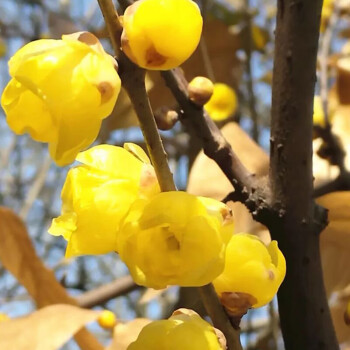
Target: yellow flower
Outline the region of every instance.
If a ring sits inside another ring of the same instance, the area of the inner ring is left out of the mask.
[[[285,276],[286,270],[286,263],[283,255],[279,249],[276,241],[273,241],[267,246],[256,236],[244,233],[241,233],[233,235],[227,246],[225,266],[224,270],[220,276],[213,281],[214,286],[221,300],[228,310],[235,314],[237,311],[237,305],[234,298],[230,298],[230,293],[236,293],[236,301],[241,296],[248,299],[250,303],[250,307],[257,308],[266,304],[272,300]]]
[[[325,30],[328,24],[328,21],[333,11],[334,7],[334,0],[324,0],[322,9],[321,18],[320,31],[322,34]]]
[[[202,18],[198,7],[195,2],[188,0],[140,0],[127,8],[124,15],[123,20],[124,31],[122,37],[122,47],[124,51],[133,62],[144,68],[152,70],[166,70],[174,68],[180,65],[191,56],[198,45],[202,29]]]
[[[73,168],[69,171],[62,192],[62,214],[52,222],[49,232],[54,235],[62,235],[68,242],[66,257],[84,254],[102,254],[117,250],[116,242],[120,221],[127,213],[133,202],[138,198],[147,198],[159,192],[159,188],[153,168],[150,164],[142,161],[149,161],[146,155],[141,148],[133,144],[126,144],[125,148],[108,145],[97,146],[79,154],[77,160],[84,164]]]
[[[214,328],[197,314],[189,309],[187,313],[182,313],[181,310],[177,310],[168,320],[161,320],[152,322],[144,327],[136,340],[128,346],[127,350],[180,350],[223,350],[223,347],[220,343]]]
[[[207,284],[222,272],[224,265],[225,247],[233,231],[233,224],[231,212],[225,204],[211,199],[197,197],[184,192],[177,191],[157,194],[148,201],[142,200],[136,202],[122,224],[118,237],[118,246],[120,257],[126,264],[136,283],[158,289],[164,288],[168,285],[193,286],[199,286]]]
[[[232,88],[225,84],[221,83],[215,83],[214,86],[214,91],[212,96],[208,102],[204,106],[205,109],[210,116],[214,121],[221,121],[226,119],[231,116],[236,112],[238,103],[237,98],[235,92]]]
[[[63,36],[61,40],[44,39],[31,42],[19,50],[9,61],[9,68],[12,78],[2,94],[1,104],[5,111],[10,128],[17,134],[29,133],[34,140],[49,143],[50,155],[58,165],[65,165],[73,162],[78,152],[89,146],[96,138],[100,128],[102,119],[110,114],[114,106],[120,90],[121,83],[115,68],[116,64],[113,58],[104,51],[97,38],[90,33],[82,32]]]

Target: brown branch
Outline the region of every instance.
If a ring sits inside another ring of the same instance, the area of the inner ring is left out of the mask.
[[[272,211],[268,209],[269,187],[265,180],[258,178],[244,166],[230,145],[216,125],[203,108],[198,107],[189,100],[187,88],[188,84],[181,70],[178,68],[171,71],[166,71],[161,73],[167,85],[176,99],[183,113],[180,117],[180,121],[200,139],[205,154],[216,162],[236,190],[230,194],[230,200],[243,202],[250,211],[256,220],[266,225],[270,219]]]
[[[79,306],[85,308],[91,308],[95,306],[103,304],[109,300],[126,294],[136,289],[141,288],[140,286],[136,285],[131,276],[124,276],[110,283],[101,286],[95,289],[82,294],[77,297],[76,300]]]
[[[311,350],[321,349],[334,350],[339,349],[332,324],[323,282],[319,245],[319,234],[326,221],[326,215],[316,207],[313,200],[312,157],[312,110],[315,80],[316,62],[322,0],[278,0],[278,6],[272,96],[271,157],[270,166],[270,178],[272,194],[272,204],[274,211],[280,213],[280,217],[270,222],[268,226],[272,237],[278,241],[287,262],[287,275],[278,293],[281,326],[286,350],[306,349]]]

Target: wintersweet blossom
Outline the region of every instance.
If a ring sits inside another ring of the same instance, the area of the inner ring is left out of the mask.
[[[236,112],[238,104],[237,97],[235,91],[229,86],[225,84],[221,83],[215,83],[213,93],[210,99],[204,106],[204,108],[212,119],[215,121],[221,121],[226,119],[231,116]]]
[[[217,330],[192,310],[181,309],[174,312],[172,316],[166,320],[161,320],[152,322],[144,327],[136,340],[128,346],[127,350],[173,350],[177,349],[186,350],[221,350],[226,349],[226,342],[221,332]]]
[[[61,195],[63,204],[61,216],[53,220],[49,232],[54,235],[62,235],[68,242],[66,257],[84,254],[102,254],[117,250],[117,236],[121,219],[126,215],[130,207],[136,199],[149,197],[160,191],[153,168],[149,162],[148,157],[140,147],[134,144],[126,144],[123,148],[110,145],[99,145],[79,154],[76,159],[83,164],[69,170]]]
[[[168,285],[193,286],[200,286],[209,283],[222,272],[224,266],[225,248],[227,243],[233,232],[232,214],[226,205],[216,200],[194,196],[184,192],[177,191],[160,193],[147,200],[142,200],[135,202],[128,215],[123,221],[118,236],[118,251],[122,260],[126,263],[132,276],[136,283],[157,289],[164,288]]]
[[[8,125],[17,134],[29,133],[34,140],[48,143],[51,156],[57,164],[61,166],[73,162],[78,152],[86,148],[95,140],[100,129],[102,119],[108,116],[112,111],[119,93],[121,84],[116,68],[116,61],[106,53],[98,40],[93,34],[86,32],[80,32],[69,35],[63,35],[61,40],[43,39],[31,42],[20,49],[9,61],[9,70],[12,78],[6,87],[2,95],[1,104],[6,114]]]
[[[229,311],[233,314],[239,314],[240,308],[246,304],[250,307],[257,308],[266,304],[272,300],[285,276],[286,270],[286,264],[285,259],[282,253],[279,249],[276,241],[273,241],[267,246],[257,237],[253,235],[244,233],[239,233],[232,236],[227,246],[226,253],[225,267],[222,273],[213,282],[215,288],[222,302]]]
[[[169,0],[165,1],[157,0],[140,0],[128,7],[125,12],[123,18],[123,22],[124,30],[122,36],[122,44],[123,50],[132,61],[143,68],[154,70],[166,70],[177,67],[189,58],[199,44],[203,22],[198,5],[193,0]]]

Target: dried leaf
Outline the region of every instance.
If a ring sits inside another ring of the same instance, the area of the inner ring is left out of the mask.
[[[322,233],[321,236],[320,245],[325,285],[328,295],[344,288],[350,283],[350,269],[343,268],[350,262],[350,191],[345,191],[343,192],[336,192],[330,193],[317,199],[317,203],[321,205],[329,210],[329,224]]]
[[[56,305],[48,306],[27,316],[10,320],[0,323],[0,349],[13,350],[54,350],[58,349],[64,344],[80,329],[85,325],[95,320],[99,317],[100,312],[82,309],[71,305],[58,304]]]
[[[122,323],[117,324],[114,329],[113,336],[113,340],[111,344],[105,350],[126,350],[130,343],[136,340],[143,327],[144,327],[152,321],[144,318],[138,318],[130,322],[122,324]]]
[[[188,191],[193,194],[205,196],[220,200],[233,190],[232,185],[215,162],[207,157],[202,151],[196,159],[189,176]],[[268,155],[241,129],[237,123],[232,122],[225,125],[221,131],[234,150],[239,156],[242,163],[246,166],[248,170],[260,176],[268,175]]]
[[[143,294],[142,295],[139,301],[140,304],[146,304],[155,299],[159,297],[169,289],[171,287],[166,287],[168,288],[158,290],[151,288],[147,288]]]
[[[337,62],[337,82],[336,80],[339,103],[345,105],[349,105],[350,103],[350,57],[343,57],[345,58],[340,58]]]
[[[20,284],[23,285],[34,300],[39,308],[52,304],[62,303],[76,305],[76,301],[67,294],[65,289],[58,283],[52,271],[46,268],[40,259],[36,254],[25,227],[23,223],[16,214],[9,209],[4,207],[0,207],[0,260],[3,266],[16,277]],[[101,346],[91,333],[85,329],[83,329],[76,334],[75,338],[80,347],[85,350],[101,350]]]
[[[350,330],[349,326],[346,325],[344,319],[344,313],[346,309],[347,305],[347,303],[350,299],[346,300],[347,299],[337,299],[330,307],[331,314],[337,337],[338,341],[340,344],[344,343],[348,343],[348,344],[350,348]]]

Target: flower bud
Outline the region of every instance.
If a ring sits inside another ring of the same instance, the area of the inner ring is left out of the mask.
[[[189,97],[191,101],[199,106],[202,106],[208,102],[212,96],[214,91],[214,85],[211,81],[210,79],[203,77],[197,76],[199,77],[196,77],[189,83],[188,88]]]
[[[257,236],[243,233],[233,235],[227,246],[226,253],[225,268],[221,275],[216,278],[213,282],[215,288],[223,304],[232,315],[237,316],[241,316],[250,308],[257,308],[266,304],[272,300],[285,276],[286,270],[286,263],[283,255],[278,248],[276,241],[272,241],[267,247]]]
[[[143,68],[151,70],[168,70],[176,67],[180,65],[190,57],[198,45],[202,29],[202,19],[199,8],[195,2],[190,0],[169,0],[165,1],[157,0],[141,0],[136,2],[127,8],[124,14],[123,19],[122,49],[131,60],[138,65]]]
[[[227,85],[222,83],[215,83],[214,86],[214,91],[212,96],[208,102],[203,106],[211,118],[215,121],[221,121],[226,119],[231,116],[236,112],[238,103],[235,91]]]
[[[172,129],[177,122],[179,118],[179,116],[177,112],[169,108],[164,106],[155,111],[155,119],[158,129],[163,130],[168,130]]]
[[[109,310],[103,310],[97,321],[102,328],[111,329],[117,324],[117,321],[114,313]]]

